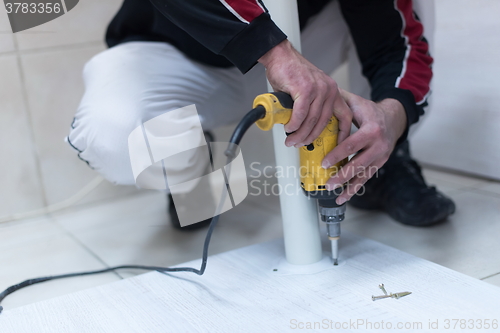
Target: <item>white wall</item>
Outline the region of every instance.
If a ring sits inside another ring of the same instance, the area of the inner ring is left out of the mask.
[[[434,59],[435,57],[432,103],[428,113],[412,139],[414,153],[419,160],[429,164],[495,179],[500,179],[500,22],[500,1],[496,0],[436,0],[436,31],[434,43]]]

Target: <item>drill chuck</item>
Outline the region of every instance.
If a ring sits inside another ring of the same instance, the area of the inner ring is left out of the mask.
[[[347,204],[343,204],[343,205],[336,207],[324,207],[320,206],[320,213],[322,221],[328,223],[334,223],[343,221],[345,217],[346,205]]]
[[[330,239],[340,237],[340,223],[345,219],[346,204],[336,207],[325,207],[319,206],[319,211],[321,218],[321,220],[327,224],[327,234]]]

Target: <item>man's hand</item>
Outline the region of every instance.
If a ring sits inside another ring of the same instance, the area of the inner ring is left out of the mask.
[[[327,189],[332,190],[349,181],[348,185],[337,199],[337,204],[342,204],[351,198],[355,193],[361,189],[365,182],[369,180],[388,159],[398,140],[406,128],[407,118],[404,108],[400,102],[394,99],[386,99],[377,103],[365,99],[341,89],[341,93],[354,115],[354,123],[360,129],[342,142],[324,158],[322,166],[326,169],[353,154],[360,152],[327,182]]]
[[[293,133],[287,137],[285,144],[289,147],[293,146],[300,147],[311,143],[319,136],[333,114],[339,121],[339,143],[349,136],[352,119],[352,113],[341,96],[336,82],[322,71],[313,65],[298,53],[286,39],[258,59],[266,68],[267,77],[274,90],[288,93],[294,101],[294,106],[291,119],[285,126],[286,132]]]

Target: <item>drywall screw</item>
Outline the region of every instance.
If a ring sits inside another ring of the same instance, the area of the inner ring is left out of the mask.
[[[372,301],[380,300],[381,299],[388,298],[392,297],[392,294],[388,295],[376,296],[372,296]]]
[[[398,299],[400,298],[411,294],[411,292],[401,292],[399,293],[391,293],[386,295],[378,296],[372,296],[372,301],[374,301],[386,298],[394,298]]]
[[[385,295],[388,295],[387,291],[385,289],[384,284],[380,284],[379,287],[383,292]]]

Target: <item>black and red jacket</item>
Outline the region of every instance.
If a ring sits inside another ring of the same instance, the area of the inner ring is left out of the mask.
[[[188,57],[202,63],[219,67],[235,66],[244,73],[251,69],[262,55],[285,39],[286,35],[275,25],[261,0],[124,0],[122,7],[108,27],[106,41],[110,47],[129,41],[163,41],[174,45]],[[423,27],[413,11],[411,0],[338,0],[354,41],[363,69],[363,73],[370,82],[372,89],[372,100],[377,101],[387,98],[397,99],[404,105],[408,118],[408,125],[415,123],[422,114],[430,88],[432,58],[428,51],[428,44],[423,35]],[[320,11],[330,0],[298,0],[300,22],[301,28],[305,26],[309,18]]]

